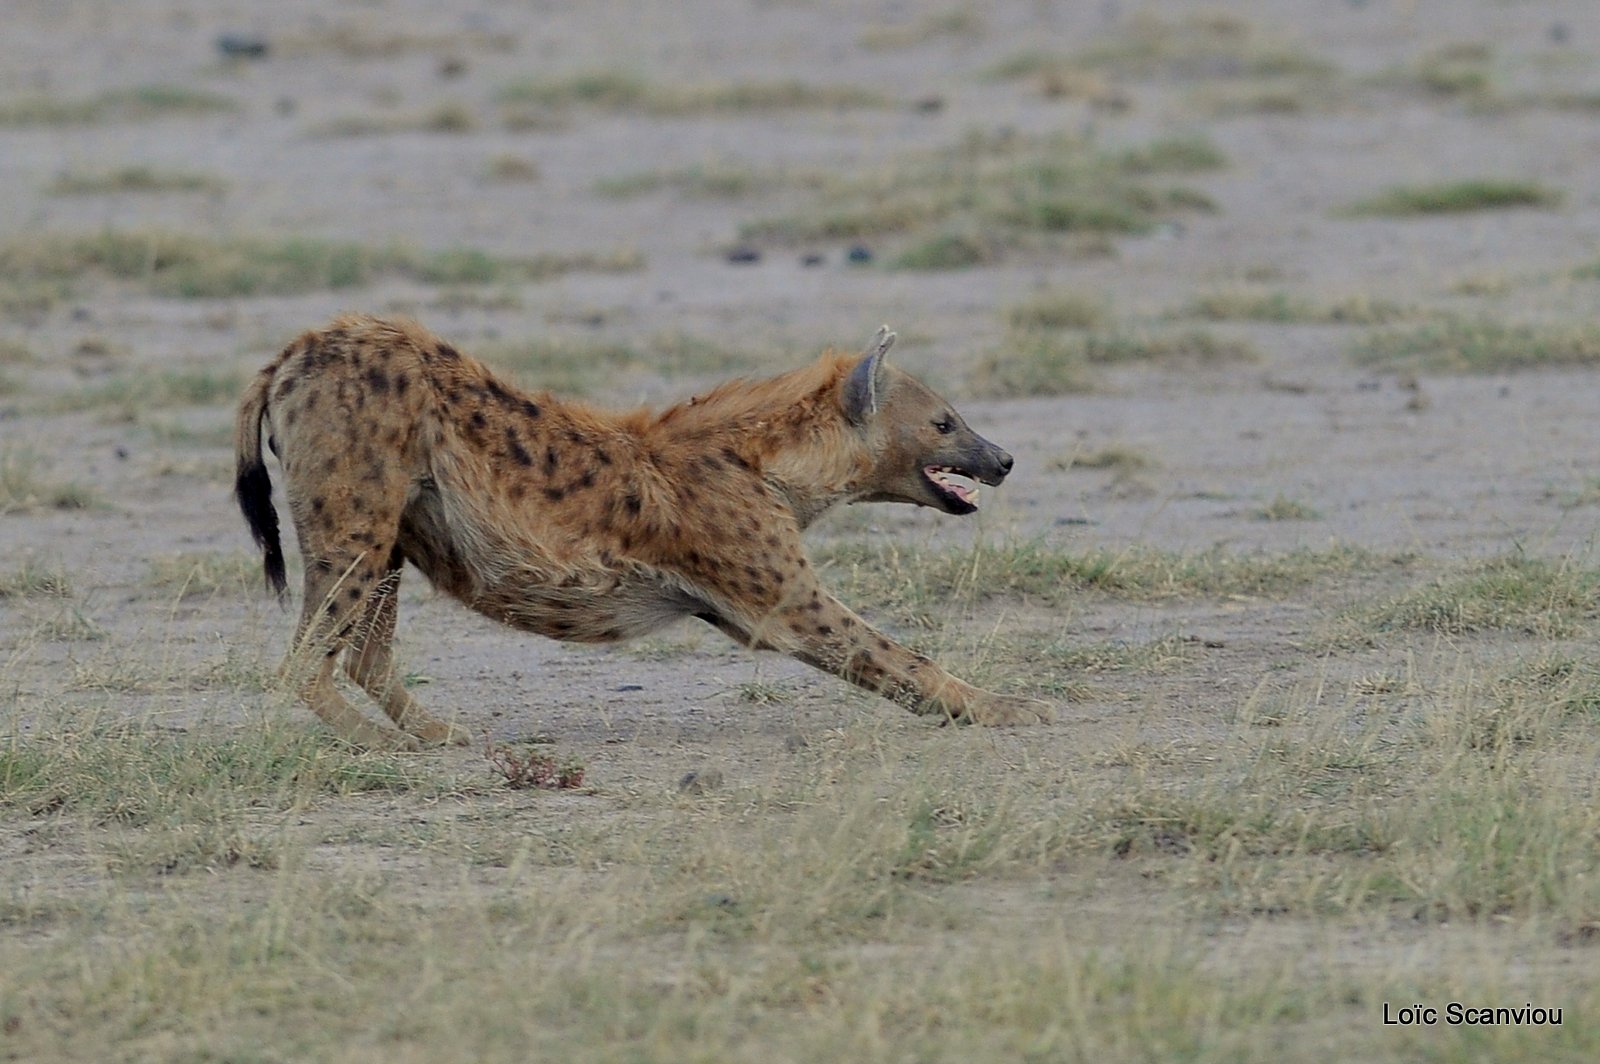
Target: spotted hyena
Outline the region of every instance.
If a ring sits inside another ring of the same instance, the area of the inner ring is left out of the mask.
[[[984,724],[1011,725],[1049,720],[1048,704],[979,690],[873,628],[825,590],[805,556],[800,533],[824,511],[839,503],[894,500],[966,515],[977,509],[977,482],[999,485],[1013,466],[1010,454],[974,433],[946,400],[884,360],[895,335],[883,329],[862,357],[827,353],[812,365],[767,380],[735,380],[667,409],[618,413],[515,388],[414,323],[349,316],[297,339],[252,380],[238,413],[236,496],[264,556],[267,581],[282,594],[286,569],[261,444],[262,428],[283,469],[285,495],[304,558],[304,603],[290,660],[309,660],[302,696],[332,729],[353,743],[377,747],[466,741],[466,732],[427,713],[397,679],[391,656],[398,582],[408,560],[440,588],[491,619],[560,640],[603,643],[641,636],[688,615],[704,620],[746,646],[781,651],[923,713]],[[370,722],[337,692],[332,673],[342,651],[347,672],[389,714],[399,731]]]

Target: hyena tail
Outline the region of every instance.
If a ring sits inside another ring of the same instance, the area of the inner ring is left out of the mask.
[[[265,417],[268,393],[273,377],[272,366],[256,376],[243,397],[237,417],[235,445],[237,469],[235,495],[256,544],[263,552],[266,583],[281,597],[285,594],[287,582],[277,515],[271,500],[271,483],[262,453],[261,438],[262,423]]]

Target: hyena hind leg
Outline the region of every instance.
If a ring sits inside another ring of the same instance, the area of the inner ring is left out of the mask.
[[[350,677],[379,704],[402,731],[428,744],[467,745],[471,737],[466,729],[433,716],[407,691],[394,663],[392,649],[397,619],[397,598],[404,558],[397,551],[392,553],[384,575],[365,600],[363,614],[352,632],[353,642],[345,657],[345,667]]]
[[[366,601],[377,582],[376,568],[364,552],[341,553],[308,551],[302,613],[291,649],[282,669],[286,679],[297,682],[299,695],[336,735],[355,746],[371,749],[420,749],[420,742],[411,735],[374,724],[347,701],[333,682],[338,656],[355,642],[356,626],[364,614]],[[310,539],[302,532],[302,543]]]

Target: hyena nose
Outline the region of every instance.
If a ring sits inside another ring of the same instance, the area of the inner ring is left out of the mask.
[[[998,464],[1002,474],[1003,475],[1009,474],[1014,464],[1014,460],[1011,454],[1002,450],[998,456]]]

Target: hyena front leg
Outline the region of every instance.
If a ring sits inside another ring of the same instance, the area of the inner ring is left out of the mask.
[[[1051,704],[1033,699],[995,694],[975,687],[949,673],[937,663],[873,628],[813,581],[806,580],[791,588],[784,605],[749,627],[719,619],[712,622],[742,641],[757,648],[778,650],[889,699],[919,714],[940,715],[958,722],[997,726],[1011,726],[1050,722],[1054,715]]]
[[[378,703],[401,730],[426,743],[466,745],[471,737],[465,729],[432,716],[406,689],[393,661],[392,647],[397,621],[397,599],[404,558],[397,550],[392,552],[382,577],[365,599],[364,612],[352,632],[352,644],[345,657],[345,667],[350,677]]]

